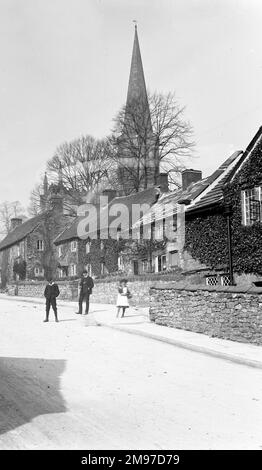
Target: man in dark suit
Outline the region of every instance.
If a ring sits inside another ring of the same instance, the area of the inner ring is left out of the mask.
[[[51,305],[54,312],[55,317],[55,321],[58,322],[57,311],[56,299],[59,295],[60,294],[58,286],[52,279],[49,279],[49,281],[45,288],[44,295],[46,299],[46,319],[43,321],[48,323],[49,319],[49,315],[50,307]]]
[[[79,311],[75,313],[80,314],[82,314],[82,305],[84,298],[86,302],[86,304],[85,314],[88,314],[89,310],[89,298],[92,293],[92,290],[94,286],[94,283],[92,278],[88,273],[86,270],[83,270],[83,275],[80,282],[80,286],[79,305]]]

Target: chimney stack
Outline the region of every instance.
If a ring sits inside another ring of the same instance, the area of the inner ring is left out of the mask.
[[[157,184],[160,188],[161,193],[164,193],[169,192],[168,181],[168,173],[160,173],[158,176],[157,180]]]
[[[106,189],[102,191],[102,196],[104,196],[108,198],[108,203],[109,203],[115,198],[117,193],[116,190],[112,189]]]
[[[161,193],[167,193],[169,192],[168,181],[168,173],[160,173],[157,178],[157,186],[161,187],[160,188]]]
[[[182,171],[182,189],[185,190],[193,183],[195,183],[201,180],[202,178],[202,171],[198,170],[190,169],[186,169]]]
[[[22,220],[21,218],[15,217],[16,218],[12,218],[10,222],[11,222],[11,230],[14,230],[17,226],[21,225],[23,221]]]

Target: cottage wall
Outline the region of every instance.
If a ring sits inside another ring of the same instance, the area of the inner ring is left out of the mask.
[[[46,245],[46,241],[44,235],[43,227],[40,227],[36,229],[28,235],[25,241],[26,249],[26,253],[27,275],[27,279],[37,279],[37,276],[35,274],[35,267],[37,266],[40,268],[46,268],[46,264],[45,255],[48,248]],[[38,251],[37,246],[37,240],[44,240],[44,251]]]
[[[260,135],[252,149],[250,154],[233,178],[224,188],[224,194],[225,200],[230,202],[231,207],[232,247],[233,267],[236,283],[243,284],[245,276],[248,276],[250,280],[262,275],[262,247],[261,243],[262,233],[262,217],[251,225],[247,226],[243,225],[242,216],[242,191],[248,188],[261,187],[262,183],[262,139]],[[191,213],[186,215],[186,233],[185,250],[191,257],[191,261],[185,264],[185,269],[192,269],[192,259],[197,261],[203,266],[214,267],[216,268],[221,265],[228,266],[228,252],[227,221],[222,208],[215,209],[197,214]]]
[[[77,240],[75,240],[76,244],[76,251],[72,251],[71,248],[71,241],[68,241],[57,246],[56,247],[56,254],[58,262],[58,269],[60,270],[66,267],[67,268],[71,265],[76,265],[77,267],[76,275],[72,276],[68,271],[67,275],[63,276],[60,274],[61,277],[79,277],[82,271],[82,269],[79,264],[79,251],[81,248],[81,242]]]

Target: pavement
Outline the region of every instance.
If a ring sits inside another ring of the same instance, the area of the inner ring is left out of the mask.
[[[262,346],[245,343],[236,342],[207,336],[207,335],[159,325],[149,321],[149,309],[132,307],[127,310],[124,318],[116,318],[116,307],[111,304],[98,304],[90,303],[90,311],[88,316],[82,315],[81,320],[83,326],[91,326],[96,325],[122,331],[126,333],[140,336],[163,342],[178,347],[186,349],[248,366],[262,369]],[[0,294],[0,298],[7,300],[29,302],[37,304],[44,304],[45,300],[40,298],[36,298],[16,296],[9,296],[5,294]],[[78,310],[77,302],[63,301],[58,300],[58,309],[59,315],[62,315],[61,308],[69,309],[75,312]]]

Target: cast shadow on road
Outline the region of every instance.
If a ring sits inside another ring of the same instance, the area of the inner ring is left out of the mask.
[[[54,413],[62,413],[66,411],[66,405],[60,390],[60,378],[65,368],[66,361],[64,360],[6,357],[0,357],[0,435],[12,430],[29,422],[39,415]]]

